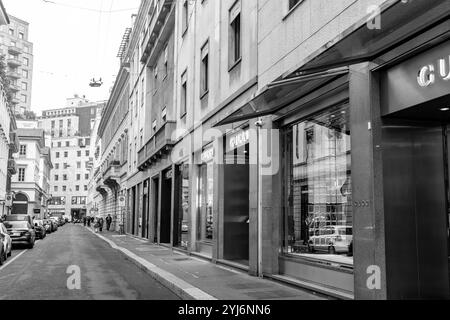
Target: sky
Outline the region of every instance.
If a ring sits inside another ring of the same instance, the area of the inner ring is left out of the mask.
[[[30,23],[28,40],[32,42],[34,47],[34,60],[31,105],[31,110],[40,115],[42,110],[65,107],[66,98],[73,97],[74,94],[85,95],[88,100],[95,101],[107,100],[116,75],[119,69],[119,59],[116,57],[125,29],[131,26],[131,15],[137,13],[140,0],[51,0],[3,0],[7,13]],[[93,88],[89,87],[90,78],[103,79],[104,85],[100,88]]]

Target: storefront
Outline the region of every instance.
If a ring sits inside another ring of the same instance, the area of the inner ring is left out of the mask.
[[[449,270],[450,248],[449,244],[450,200],[449,135],[450,113],[450,40],[447,40],[381,71],[381,111],[383,119],[383,169],[386,227],[385,234],[387,244],[386,250],[388,287],[392,297],[411,298],[450,298],[449,283]]]
[[[250,190],[261,190],[259,213],[264,231],[257,239],[262,242],[262,267],[263,275],[342,298],[376,299],[449,298],[450,216],[450,178],[448,132],[450,121],[450,28],[448,3],[438,0],[433,2],[421,1],[387,3],[381,10],[382,29],[374,31],[364,26],[351,30],[334,42],[333,47],[322,49],[304,65],[285,73],[289,75],[266,86],[254,99],[220,121],[217,126],[257,119],[263,128],[279,130],[279,145],[270,144],[271,154],[280,159],[280,168],[270,175],[250,176]],[[231,182],[225,182],[225,189],[237,187]],[[224,180],[233,178],[225,174]]]

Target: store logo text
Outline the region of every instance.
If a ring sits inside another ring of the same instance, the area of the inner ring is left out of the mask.
[[[445,81],[450,81],[450,54],[448,59],[444,58],[438,60],[437,65],[431,64],[422,67],[419,71],[417,79],[418,84],[422,87],[428,87],[436,83],[438,77]]]

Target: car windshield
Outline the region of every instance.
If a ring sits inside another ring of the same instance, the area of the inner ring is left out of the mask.
[[[25,221],[7,221],[9,222],[5,222],[5,224],[6,228],[11,229],[28,229],[29,227],[27,222]]]

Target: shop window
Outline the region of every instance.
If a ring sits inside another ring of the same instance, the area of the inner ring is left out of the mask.
[[[213,239],[213,229],[214,217],[213,212],[214,190],[214,176],[213,178],[214,171],[213,160],[212,158],[205,162],[201,165],[199,169],[198,192],[198,202],[199,206],[198,211],[198,222],[197,239],[198,241],[211,242]],[[209,154],[209,151],[204,151],[203,154]]]
[[[190,179],[189,170],[189,164],[184,164],[177,167],[177,177],[176,181],[178,189],[178,207],[175,216],[177,220],[176,241],[176,246],[182,248],[186,250],[189,248],[189,239],[191,230],[190,215],[190,192],[189,183]]]
[[[286,194],[285,198],[283,250],[285,254],[312,257],[333,263],[353,265],[352,246],[353,225],[351,171],[351,151],[349,121],[349,106],[342,106],[324,112],[292,126],[286,131],[284,144],[287,153],[286,174]]]

